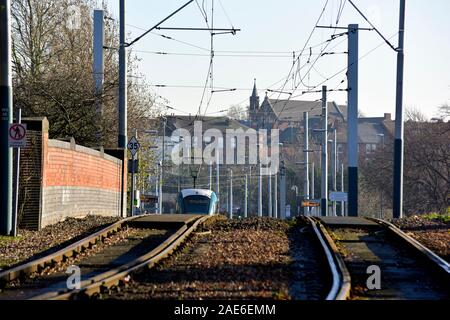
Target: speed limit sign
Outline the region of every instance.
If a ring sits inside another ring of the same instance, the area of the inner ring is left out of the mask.
[[[133,157],[134,157],[140,148],[140,144],[136,138],[134,137],[132,137],[128,143],[127,147],[128,149],[131,153]]]

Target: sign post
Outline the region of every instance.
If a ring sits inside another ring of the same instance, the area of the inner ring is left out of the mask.
[[[135,173],[137,170],[136,165],[135,167],[136,161],[136,155],[138,151],[140,148],[140,144],[137,139],[136,136],[136,130],[134,136],[130,139],[127,145],[127,147],[130,152],[132,156],[131,166],[131,186],[130,199],[131,197],[130,204],[130,215],[133,216],[133,211],[135,199],[135,191],[134,193],[135,185]]]
[[[17,236],[18,222],[18,196],[19,192],[20,170],[20,147],[14,147],[16,150],[15,175],[15,178],[13,188],[13,207],[12,230],[12,236],[15,237]],[[19,145],[25,148],[26,142],[26,125],[21,124],[21,108],[18,108],[16,112],[16,118],[17,124],[10,125],[9,135],[10,145]]]
[[[345,192],[330,192],[330,201],[337,202],[348,202],[348,194]]]
[[[301,206],[305,208],[309,208],[320,207],[320,202],[319,202],[315,200],[304,200],[306,201],[302,201]]]
[[[27,129],[26,124],[16,123],[12,124],[10,124],[9,129],[8,142],[9,140],[9,147],[14,148],[22,148],[26,147],[26,131]]]

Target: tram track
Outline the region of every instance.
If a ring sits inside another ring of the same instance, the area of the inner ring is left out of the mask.
[[[423,245],[406,234],[389,222],[377,219],[349,218],[313,218],[326,235],[328,246],[334,247],[336,252],[347,268],[351,283],[351,288],[348,298],[356,300],[399,300],[403,299],[410,300],[445,300],[450,299],[450,268],[448,263]],[[367,281],[371,274],[370,266],[380,269],[380,288],[369,288]]]
[[[153,265],[168,255],[185,240],[198,225],[207,218],[196,215],[186,215],[182,216],[167,215],[163,216],[150,216],[125,219],[50,255],[0,273],[4,283],[0,299],[33,299],[37,300],[58,299],[71,299],[89,296],[126,281],[127,276],[132,272],[140,268]],[[125,229],[130,230],[124,241],[120,241],[81,260],[76,265],[80,268],[82,275],[79,289],[68,289],[66,282],[68,275],[59,272],[42,275],[42,270],[92,249],[98,241],[104,241]]]
[[[271,219],[252,218],[241,221],[195,215],[165,215],[161,216],[147,216],[122,220],[54,253],[1,272],[0,277],[4,283],[0,299],[64,300],[90,298],[125,299],[231,299],[368,300],[374,299],[441,300],[450,299],[450,267],[447,262],[389,222],[375,219],[353,218],[327,218],[305,217],[289,224]],[[69,275],[61,273],[61,269],[72,263],[80,268],[82,275],[79,289],[68,289],[65,281]],[[369,288],[367,284],[369,266],[377,266],[381,272],[381,288]]]
[[[345,265],[337,263],[338,259],[329,248],[319,225],[312,219],[299,220],[295,224],[264,218],[251,218],[242,220],[215,220],[209,223],[186,244],[183,249],[153,270],[142,270],[133,276],[132,281],[118,292],[102,296],[103,299],[137,300],[148,299],[227,299],[252,299],[265,300],[269,299],[320,300],[343,300],[349,295],[350,287],[345,274]]]

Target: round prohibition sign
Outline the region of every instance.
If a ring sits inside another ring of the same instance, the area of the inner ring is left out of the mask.
[[[22,140],[25,136],[26,132],[25,127],[20,124],[16,124],[12,126],[11,127],[9,131],[10,138],[17,141]]]

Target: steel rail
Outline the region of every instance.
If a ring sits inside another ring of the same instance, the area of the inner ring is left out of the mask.
[[[350,274],[334,242],[326,230],[319,221],[308,216],[307,219],[310,223],[317,237],[326,256],[329,268],[332,275],[332,286],[326,297],[326,300],[345,300],[350,296],[351,282]]]
[[[393,224],[387,221],[375,218],[367,218],[367,219],[375,222],[389,230],[393,234],[400,238],[405,242],[413,249],[419,252],[435,266],[447,276],[450,282],[450,264],[431,250],[415,239],[408,235],[400,229]]]
[[[212,216],[199,216],[194,223],[191,219],[191,225],[185,224],[175,233],[156,248],[152,250],[148,253],[124,265],[117,267],[93,277],[85,280],[81,284],[81,289],[69,291],[70,290],[48,292],[48,293],[36,296],[31,298],[33,300],[68,300],[77,296],[91,296],[121,283],[125,277],[136,271],[145,267],[151,268],[174,252],[197,228],[201,224]]]
[[[128,223],[138,217],[131,217],[116,222],[82,239],[59,250],[46,256],[23,263],[9,269],[3,270],[0,274],[0,282],[5,283],[15,280],[22,276],[38,272],[48,266],[65,260],[66,259],[74,256],[83,250],[88,248],[95,244],[98,241],[102,241],[118,231]]]
[[[344,300],[350,297],[351,287],[351,275],[334,241],[328,232],[322,221],[318,218],[312,217],[308,217],[317,235],[320,233],[324,237],[319,237],[322,246],[326,243],[324,250],[331,268],[333,276],[333,286],[328,295],[326,300]],[[375,218],[365,217],[364,219],[374,222],[387,231],[398,240],[409,246],[409,249],[413,251],[427,260],[427,262],[443,275],[444,280],[450,283],[450,264],[443,259],[431,250],[404,232],[393,224],[387,221]],[[340,273],[340,289],[339,293],[335,295],[337,286],[336,283],[336,272]],[[334,260],[335,264],[330,263],[330,253]]]

